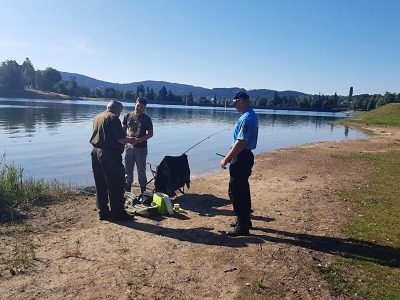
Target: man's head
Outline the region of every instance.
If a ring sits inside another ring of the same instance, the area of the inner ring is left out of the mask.
[[[147,101],[145,97],[139,97],[136,99],[135,106],[135,110],[136,114],[140,114],[144,113],[145,109],[147,105]]]
[[[245,92],[239,92],[235,94],[232,100],[231,106],[233,106],[240,112],[244,111],[250,106],[250,102],[249,95]]]
[[[121,102],[113,100],[111,100],[107,105],[107,110],[111,112],[119,117],[123,109],[123,106]]]

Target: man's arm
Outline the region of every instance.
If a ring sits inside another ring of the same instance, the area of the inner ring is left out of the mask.
[[[221,168],[225,169],[227,164],[241,152],[245,147],[247,143],[247,140],[240,140],[238,139],[230,150],[226,155],[220,162]]]
[[[142,136],[144,137],[139,138],[140,142],[146,141],[153,137],[153,130],[148,130],[146,135]]]

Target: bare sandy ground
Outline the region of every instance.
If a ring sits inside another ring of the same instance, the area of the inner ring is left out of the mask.
[[[234,219],[227,191],[229,175],[226,171],[193,180],[190,189],[175,199],[186,212],[170,217],[145,218],[137,216],[135,221],[116,223],[98,220],[94,196],[78,193],[66,201],[37,210],[25,221],[25,225],[0,225],[0,299],[347,299],[351,298],[330,289],[325,281],[320,278],[318,268],[329,267],[335,256],[347,251],[346,245],[351,242],[340,229],[347,220],[359,216],[352,206],[338,198],[336,190],[358,187],[366,183],[366,176],[373,166],[361,160],[350,158],[353,153],[377,153],[400,149],[400,130],[396,128],[372,128],[377,134],[365,140],[316,143],[264,153],[257,156],[250,181],[254,213],[252,218],[254,228],[248,237],[227,238],[223,232],[229,229],[229,223]],[[15,268],[18,252],[24,266]]]

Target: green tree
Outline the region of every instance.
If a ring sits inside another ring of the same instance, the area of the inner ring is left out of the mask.
[[[146,96],[147,100],[155,100],[155,94],[153,88],[151,88],[147,93],[146,91]]]
[[[116,90],[116,98],[119,99],[123,99],[123,92],[120,90]]]
[[[180,103],[184,102],[183,101],[183,97],[180,95],[175,95],[175,97],[174,101]]]
[[[376,108],[384,105],[387,104],[386,100],[383,98],[382,98],[378,100],[376,104]]]
[[[167,96],[167,100],[173,102],[175,99],[175,97],[171,90],[169,90]]]
[[[371,97],[367,103],[367,109],[366,107],[367,111],[368,111],[372,110],[376,108],[376,104],[375,99],[372,98]]]
[[[128,90],[124,92],[123,95],[123,99],[126,100],[135,100],[135,93],[133,91],[129,90]]]
[[[144,97],[146,93],[145,88],[143,85],[144,84],[141,84],[137,86],[137,90],[136,93],[137,97]]]
[[[309,102],[307,97],[299,97],[297,100],[298,109],[299,108],[305,109],[310,108],[310,102]]]
[[[42,90],[49,91],[55,91],[55,85],[61,81],[61,75],[59,71],[53,68],[49,67],[42,71],[36,71],[35,78],[35,83],[37,88]]]
[[[211,102],[206,98],[207,97],[202,96],[198,98],[198,103],[201,104],[207,104]]]
[[[102,90],[98,88],[96,88],[95,91],[95,97],[100,98],[104,97],[104,94]]]
[[[160,98],[159,96],[159,100],[163,102],[168,100],[167,94],[169,93],[167,91],[164,85],[159,92]]]
[[[22,78],[21,70],[21,66],[14,60],[5,60],[7,61],[1,63],[0,70],[0,85],[6,90],[15,90],[22,89],[24,88],[24,84]]]
[[[65,81],[62,81],[58,82],[55,86],[55,88],[54,86],[56,92],[62,94],[69,95],[69,90]]]
[[[257,97],[255,101],[256,105],[256,107],[267,107],[268,103],[268,99],[264,97]]]
[[[393,93],[386,92],[383,96],[383,101],[385,101],[385,103],[392,103],[396,102],[396,95],[397,94]]]
[[[83,97],[90,97],[91,95],[91,90],[87,87],[82,86],[78,86],[78,96]]]
[[[65,95],[66,94],[72,96],[77,96],[77,97],[81,96],[80,93],[80,89],[78,86],[75,76],[71,76],[69,80],[63,81],[59,82],[61,83],[56,84],[56,90],[58,86],[59,87],[63,87],[61,86],[64,85],[66,89]],[[62,93],[61,90],[60,93]]]
[[[104,89],[104,97],[109,98],[117,98],[117,93],[115,89],[113,88],[108,87]]]
[[[44,83],[43,72],[41,70],[37,70],[35,73],[35,87],[38,89],[43,89],[44,85]]]
[[[190,92],[188,96],[187,103],[190,105],[192,105],[194,101],[193,94]]]
[[[35,70],[32,63],[29,58],[26,58],[22,65],[21,64],[22,78],[23,82],[25,87],[31,88],[34,87],[35,81]]]
[[[280,101],[280,98],[277,92],[278,91],[275,91],[273,97],[272,102],[270,104],[271,107],[276,107]]]

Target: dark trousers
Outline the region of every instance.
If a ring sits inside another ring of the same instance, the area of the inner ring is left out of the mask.
[[[117,216],[124,212],[124,197],[125,171],[122,162],[122,156],[118,151],[107,149],[93,148],[91,153],[92,161],[92,167],[96,189],[96,204],[100,212],[106,212],[110,210],[113,216]]]
[[[248,180],[251,174],[252,168],[254,164],[254,157],[253,153],[249,150],[243,150],[236,158],[232,160],[229,168],[230,174],[230,178],[228,194],[232,202],[234,211],[238,218],[246,224],[247,221],[250,220],[251,199],[250,190],[250,186]]]

